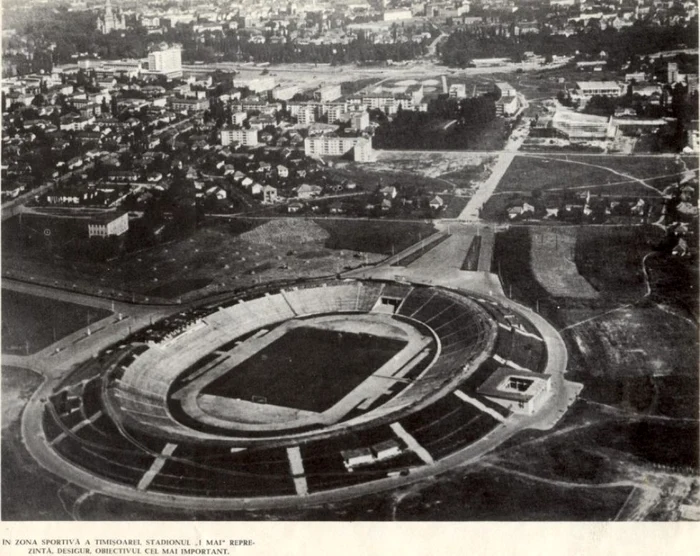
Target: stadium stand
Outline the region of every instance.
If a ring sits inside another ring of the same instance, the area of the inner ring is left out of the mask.
[[[431,405],[400,420],[400,424],[436,459],[442,458],[470,444],[494,428],[499,424],[497,420],[472,406],[463,402],[454,396],[446,396]]]
[[[507,410],[475,392],[500,364],[490,356],[463,380],[464,370],[492,345],[492,354],[532,370],[541,369],[547,360],[544,345],[527,321],[488,301],[477,302],[444,289],[397,283],[347,281],[324,285],[314,281],[310,287],[299,287],[227,304],[210,305],[206,310],[186,311],[133,336],[123,358],[110,373],[63,386],[47,401],[43,417],[44,434],[61,456],[92,473],[135,488],[158,457],[164,466],[141,488],[168,493],[215,497],[248,497],[296,495],[287,448],[271,447],[230,449],[225,435],[264,441],[266,432],[223,431],[207,424],[198,430],[169,399],[173,392],[235,356],[234,347],[242,340],[290,319],[329,313],[371,311],[384,296],[391,300],[396,312],[391,318],[407,321],[426,334],[434,334],[436,341],[424,348],[423,359],[391,387],[391,392],[369,399],[365,412],[371,412],[372,421],[357,425],[329,434],[319,424],[291,432],[308,432],[310,436],[295,443],[299,448],[309,493],[345,487],[411,472],[412,468],[426,463],[407,446],[410,439],[399,438],[389,425],[396,422],[437,460],[455,452],[481,438],[500,423],[493,416],[453,395],[445,394],[434,402],[435,394],[450,383],[449,393],[457,388],[502,415],[510,415]],[[369,460],[349,466],[348,456],[354,449],[370,455]]]

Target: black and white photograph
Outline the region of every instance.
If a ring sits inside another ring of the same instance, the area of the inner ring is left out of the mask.
[[[698,3],[692,0],[2,0],[1,269],[1,522],[606,522],[700,522],[698,216]],[[112,537],[46,540],[22,552],[0,533],[0,554],[235,554],[254,549],[244,530],[226,540]]]

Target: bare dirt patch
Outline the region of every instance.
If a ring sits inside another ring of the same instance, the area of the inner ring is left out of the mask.
[[[319,242],[325,241],[329,237],[329,233],[312,221],[308,221],[293,219],[281,219],[268,222],[248,232],[241,234],[240,239],[248,242],[270,246],[282,244],[297,244]]]

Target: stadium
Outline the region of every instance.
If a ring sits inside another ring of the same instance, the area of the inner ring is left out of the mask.
[[[159,321],[106,350],[109,363],[89,375],[80,370],[67,375],[41,403],[42,439],[53,459],[52,471],[93,490],[159,504],[188,506],[194,504],[255,508],[343,499],[394,487],[441,471],[461,454],[490,450],[499,430],[540,410],[552,387],[547,373],[547,345],[537,328],[524,315],[490,297],[447,288],[396,281],[342,280],[327,282],[306,282],[287,289],[267,290],[193,308]]]

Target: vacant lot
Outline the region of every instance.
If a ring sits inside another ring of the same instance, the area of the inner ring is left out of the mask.
[[[359,220],[329,220],[316,220],[317,224],[328,232],[330,236],[325,242],[325,248],[336,250],[347,250],[387,255],[397,253],[436,232],[432,223],[416,222],[403,222]]]
[[[613,519],[627,498],[631,488],[577,488],[575,484],[565,490],[557,485],[538,480],[537,476],[518,475],[496,468],[486,467],[462,474],[451,479],[444,479],[408,497],[397,507],[396,520],[424,520],[451,521],[470,520],[479,521],[498,520],[513,521],[546,520],[588,521]]]
[[[671,184],[677,183],[688,169],[697,168],[697,161],[687,157],[676,158],[662,157],[587,156],[545,154],[534,156],[517,156],[498,185],[494,194],[486,203],[483,210],[484,217],[490,219],[504,219],[506,207],[525,201],[531,202],[533,192],[538,191],[549,207],[574,200],[576,195],[584,195],[588,192],[613,199],[642,197],[655,199],[660,198],[662,191]]]
[[[585,362],[587,372],[594,376],[620,377],[627,376],[666,376],[697,373],[697,342],[692,325],[682,319],[669,316],[654,308],[638,308],[624,307],[618,310],[583,323],[568,330]]]
[[[2,347],[3,353],[27,354],[39,351],[68,335],[111,314],[109,311],[43,297],[26,294],[2,288]]]
[[[340,179],[347,179],[355,182],[358,188],[373,192],[377,186],[395,185],[400,192],[410,190],[428,195],[445,192],[451,192],[457,188],[468,192],[474,185],[487,176],[487,168],[491,157],[454,152],[422,152],[378,151],[376,162],[371,165],[351,163],[340,163],[330,170],[331,174]]]
[[[208,284],[206,291],[249,287],[261,283],[332,275],[348,267],[356,267],[365,262],[362,253],[367,253],[367,262],[374,263],[382,259],[381,254],[390,254],[394,245],[397,251],[418,240],[421,230],[429,230],[425,236],[432,232],[432,226],[421,223],[349,222],[337,235],[333,230],[339,228],[332,223],[325,228],[305,219],[257,220],[234,219],[231,223],[224,221],[213,221],[186,238],[166,243],[104,263],[77,262],[24,253],[21,249],[3,252],[3,271],[25,277],[34,276],[36,281],[60,284],[94,293],[121,296],[136,293],[140,299],[155,296],[169,298],[191,295],[196,289]],[[304,240],[303,246],[296,240]]]
[[[598,157],[569,155],[565,157],[560,155],[540,155],[536,156],[517,156],[499,184],[497,192],[529,192],[537,190],[545,191],[550,190],[555,191],[575,189],[589,190],[613,196],[639,194],[654,195],[654,189],[662,190],[668,183],[663,181],[660,177],[671,175],[677,180],[685,168],[682,163],[677,162],[674,158],[654,157]],[[653,188],[646,188],[634,179],[646,180]]]
[[[606,228],[581,226],[577,228],[573,258],[580,273],[600,294],[618,302],[638,300],[646,291],[642,262],[644,256],[655,251],[665,234],[658,227],[650,226],[627,228]]]

